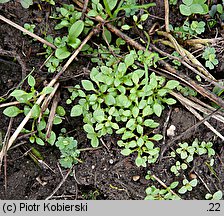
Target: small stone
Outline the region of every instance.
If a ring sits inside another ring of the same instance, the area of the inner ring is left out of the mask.
[[[189,173],[191,174],[189,175],[190,179],[197,179],[197,175],[193,173]]]
[[[170,125],[170,126],[167,130],[167,136],[169,137],[173,137],[175,134],[176,127],[174,125]]]
[[[95,169],[95,166],[93,164],[91,168],[94,169]]]
[[[111,164],[115,163],[114,162],[113,159],[110,159],[109,162]]]
[[[137,175],[132,177],[133,181],[135,181],[135,182],[139,180],[141,178],[139,177],[141,176]]]

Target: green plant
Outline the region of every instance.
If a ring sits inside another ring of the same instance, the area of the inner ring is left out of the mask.
[[[185,158],[188,163],[192,161],[193,161],[193,156],[195,152],[196,149],[192,146],[189,146],[188,143],[184,142],[185,143],[179,143],[179,148],[176,149],[176,152],[180,155],[181,159],[185,160]]]
[[[220,190],[217,191],[213,194],[208,193],[205,195],[205,199],[208,200],[221,200],[223,196],[223,192]]]
[[[119,12],[123,10],[125,11],[126,18],[127,17],[132,16],[140,9],[146,9],[148,8],[157,5],[154,3],[150,3],[141,5],[137,5],[136,0],[124,0],[120,1],[116,0],[113,1],[109,0],[103,0],[103,5],[101,4],[99,0],[92,0],[92,11],[91,9],[88,13],[88,16],[92,16],[94,17],[98,15],[102,16],[105,20],[107,18],[107,14],[109,15],[111,19],[112,19],[116,18]],[[105,7],[105,11],[104,13],[104,9]]]
[[[182,3],[179,7],[180,11],[181,14],[185,16],[189,16],[193,14],[207,14],[209,10],[208,11],[208,6],[209,5],[205,4],[206,0],[182,0],[183,4]]]
[[[213,148],[212,149],[213,144],[211,142],[207,142],[203,141],[200,143],[198,139],[196,138],[190,146],[187,142],[181,143],[178,144],[179,148],[176,149],[176,153],[177,153],[180,155],[181,159],[186,160],[189,164],[189,162],[193,161],[194,155],[196,154],[200,156],[201,155],[207,154],[209,158],[215,155],[215,152]],[[171,152],[171,156],[174,157],[175,157],[175,152]]]
[[[65,168],[71,168],[73,164],[77,164],[79,161],[78,157],[79,157],[80,152],[77,148],[77,141],[72,137],[67,137],[59,136],[55,144],[59,149],[61,153],[60,164]]]
[[[177,191],[179,192],[177,193],[184,194],[188,191],[192,191],[193,187],[196,187],[198,182],[197,183],[197,179],[192,179],[194,180],[189,181],[186,179],[183,180],[183,186]]]
[[[206,61],[205,66],[209,68],[210,69],[214,69],[215,66],[218,65],[219,62],[217,58],[216,60],[216,52],[215,48],[211,47],[207,47],[204,51],[202,55],[202,56]]]
[[[195,32],[197,33],[195,34],[202,34],[205,30],[205,22],[201,21],[200,22],[196,21],[192,21],[191,25],[190,26],[191,29]]]
[[[173,60],[172,62],[175,66],[177,69],[180,65],[181,67],[181,62],[177,60]],[[177,57],[181,57],[179,53],[176,51],[175,50],[172,54],[172,56]]]
[[[61,69],[60,64],[64,59],[68,58],[73,50],[78,48],[81,43],[81,41],[79,38],[81,34],[82,34],[86,35],[92,27],[94,23],[90,19],[86,18],[83,21],[80,19],[82,14],[81,12],[75,10],[74,5],[63,4],[63,6],[61,7],[57,7],[56,10],[57,12],[52,16],[50,17],[61,21],[55,26],[55,30],[59,30],[63,28],[67,28],[67,32],[66,36],[53,38],[52,36],[48,35],[45,39],[56,46],[57,48],[55,52],[55,55],[50,58],[46,64],[48,71],[52,73]],[[52,51],[52,48],[46,45],[43,45],[46,50],[46,58],[51,55]],[[89,48],[89,46],[85,45],[83,49],[84,52],[84,50]]]
[[[170,0],[169,3],[171,5],[177,5],[177,0]]]
[[[223,5],[222,4],[218,4],[216,5],[212,5],[211,10],[210,8],[209,14],[212,18],[216,17],[214,16],[218,14],[218,15],[223,22],[224,20],[224,12]]]
[[[34,25],[36,24],[33,24],[25,23],[24,26],[25,29],[33,33],[34,33],[34,30],[36,26]],[[25,34],[25,33],[24,32],[24,34]]]
[[[183,96],[190,96],[194,97],[197,96],[197,92],[195,91],[191,88],[186,86],[187,87],[184,87],[180,85],[177,87],[177,90],[181,92],[182,95],[183,93]]]
[[[213,148],[211,147],[213,146],[212,142],[208,142],[202,141],[203,142],[199,143],[198,139],[195,139],[193,143],[192,142],[192,147],[194,147],[196,149],[195,152],[196,153],[199,155],[207,154],[209,158],[210,157],[211,157],[215,155],[215,152]]]
[[[33,0],[20,0],[20,2],[22,6],[22,7],[27,9],[28,8],[33,4]],[[6,3],[10,1],[11,0],[0,0],[0,3]]]
[[[40,1],[46,2],[52,5],[55,5],[55,1],[53,0],[42,0]]]
[[[145,200],[180,200],[181,198],[177,195],[172,194],[171,190],[177,187],[179,183],[180,182],[174,182],[170,184],[170,186],[165,189],[159,189],[154,186],[154,185],[149,187],[145,190],[146,194]]]
[[[196,37],[198,35],[202,34],[205,30],[205,22],[201,21],[200,22],[196,21],[192,21],[191,23],[187,21],[185,21],[183,25],[180,27],[175,27],[174,30],[172,26],[170,26],[172,31],[173,31],[176,37],[181,38],[185,40],[187,39],[191,39],[192,37]]]
[[[143,27],[142,22],[146,21],[148,18],[149,16],[146,12],[144,15],[143,13],[140,17],[140,19],[137,17],[139,16],[133,15],[133,21],[134,21],[136,26],[140,29],[143,30]],[[132,29],[132,27],[126,24],[120,27],[124,30],[129,30],[131,27]]]
[[[44,140],[46,140],[49,144],[53,145],[56,139],[56,134],[52,131],[50,135],[50,137],[46,137],[44,130],[45,130],[46,126],[46,118],[48,118],[49,114],[49,109],[47,109],[42,113],[42,117],[43,118],[39,119],[40,114],[42,111],[39,105],[35,104],[40,95],[45,94],[50,94],[54,88],[50,87],[46,87],[40,92],[39,92],[35,89],[35,85],[36,81],[32,75],[29,75],[27,79],[28,84],[30,87],[30,91],[27,92],[23,90],[17,89],[13,91],[10,95],[11,96],[15,98],[21,104],[19,105],[23,108],[19,108],[16,106],[10,106],[6,108],[3,112],[5,116],[11,117],[15,117],[20,114],[22,113],[27,116],[28,112],[32,111],[31,117],[32,121],[31,129],[26,129],[24,128],[22,132],[25,133],[29,133],[33,132],[37,129],[37,133],[34,133],[29,139],[31,143],[35,142],[40,145],[44,145]],[[60,124],[62,122],[62,118],[65,114],[65,110],[62,106],[58,106],[56,112],[53,122],[54,125]]]
[[[176,164],[172,166],[171,165],[170,171],[176,175],[177,176],[181,175],[180,174],[180,170],[183,169],[181,170],[186,170],[188,166],[186,165],[188,164],[182,163],[181,165],[180,161],[176,161]]]
[[[126,156],[137,151],[138,154],[136,160],[137,166],[146,166],[146,162],[151,163],[155,162],[159,155],[159,148],[154,146],[154,142],[162,139],[162,135],[158,134],[153,135],[151,129],[158,127],[159,124],[149,117],[153,113],[160,117],[165,103],[170,105],[176,102],[174,99],[166,97],[167,93],[179,85],[177,81],[171,80],[166,83],[164,77],[157,76],[153,72],[149,77],[145,74],[145,70],[140,69],[131,69],[133,66],[135,68],[134,60],[146,61],[148,66],[155,65],[156,56],[152,54],[148,55],[141,52],[137,53],[133,51],[126,55],[123,61],[116,62],[110,67],[104,65],[93,68],[90,73],[90,80],[82,80],[82,88],[78,85],[69,90],[72,94],[68,102],[69,103],[77,97],[81,98],[71,111],[71,117],[83,115],[84,127],[88,137],[91,141],[91,145],[95,147],[99,145],[99,138],[107,134],[111,134],[114,132],[122,137],[117,144],[124,149],[120,152]],[[147,62],[145,59],[146,55],[148,58]]]

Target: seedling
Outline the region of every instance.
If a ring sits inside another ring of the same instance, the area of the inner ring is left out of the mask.
[[[181,14],[185,16],[189,16],[193,14],[202,14],[200,15],[207,14],[208,12],[208,6],[209,5],[205,4],[206,0],[182,0],[183,4],[182,3],[179,7],[180,11]]]
[[[145,198],[145,200],[180,200],[181,198],[177,195],[172,194],[171,191],[173,189],[177,187],[179,183],[180,182],[172,182],[170,186],[165,189],[159,189],[154,186],[154,185],[147,188],[146,190],[146,194],[147,194]]]
[[[187,179],[184,179],[183,181],[183,185],[178,191],[178,193],[183,194],[184,194],[188,191],[192,191],[193,187],[197,187],[196,186],[198,182],[197,183],[197,179],[194,179],[189,182]]]
[[[186,170],[188,166],[186,165],[188,164],[182,163],[181,165],[180,161],[176,161],[176,164],[172,166],[171,165],[170,171],[176,175],[177,176],[181,175],[180,174],[180,170],[183,169],[181,170]]]
[[[82,87],[77,85],[69,91],[72,93],[69,103],[77,97],[80,97],[78,104],[74,106],[71,111],[71,117],[83,115],[84,129],[87,133],[87,137],[91,140],[91,145],[96,148],[99,144],[99,138],[107,134],[113,134],[113,132],[121,136],[121,140],[118,141],[118,145],[124,149],[120,152],[127,157],[134,152],[138,153],[136,160],[137,166],[146,166],[146,162],[150,163],[154,163],[157,159],[159,155],[159,148],[154,146],[154,142],[158,141],[162,139],[162,135],[158,134],[150,134],[151,129],[158,127],[159,124],[149,117],[153,113],[160,117],[165,103],[170,105],[176,102],[174,99],[165,97],[170,90],[175,88],[180,84],[172,79],[165,84],[165,78],[157,76],[153,73],[149,76],[145,76],[145,70],[140,69],[136,69],[131,72],[127,73],[128,69],[134,68],[134,60],[145,61],[146,56],[148,65],[155,65],[153,58],[156,55],[145,56],[140,51],[139,56],[136,52],[132,51],[118,64],[114,64],[110,67],[104,65],[93,68],[90,74],[91,80],[82,80]]]
[[[45,119],[49,116],[49,112],[48,108],[44,113],[39,123],[38,119],[40,115],[41,109],[39,105],[35,104],[35,103],[40,95],[45,94],[50,94],[54,88],[50,87],[45,87],[40,93],[35,89],[35,85],[36,81],[32,75],[29,75],[27,80],[28,84],[30,87],[30,91],[27,92],[23,90],[17,89],[13,91],[10,95],[10,96],[15,97],[15,99],[21,104],[19,105],[23,108],[19,108],[15,106],[10,106],[6,108],[3,112],[6,116],[11,117],[15,117],[20,114],[22,113],[26,116],[31,109],[32,111],[31,117],[32,121],[32,125],[31,129],[23,129],[23,132],[26,133],[35,132],[33,131],[37,130],[37,134],[35,134],[29,138],[30,142],[32,143],[36,142],[38,144],[43,146],[45,144],[44,140],[46,140],[49,144],[53,145],[56,139],[56,135],[52,130],[50,137],[46,139],[46,136],[44,131],[46,127],[46,121]],[[65,115],[65,111],[63,107],[59,106],[58,106],[54,120],[53,124],[59,124],[63,121],[61,117]]]
[[[213,194],[208,193],[205,195],[205,199],[208,200],[221,200],[223,196],[223,192],[220,190],[219,190]]]
[[[216,16],[214,15],[218,15],[223,22],[224,20],[224,14],[223,5],[222,4],[218,4],[216,5],[212,5],[212,6],[209,12],[209,15],[213,18]]]
[[[61,166],[62,166],[65,168],[71,168],[73,164],[77,164],[80,160],[78,159],[80,152],[77,148],[77,141],[72,137],[67,137],[59,136],[56,143],[55,144],[59,149],[61,153],[61,157],[60,162]]]
[[[24,26],[25,29],[33,33],[34,33],[34,30],[36,26],[34,25],[36,24],[33,24],[25,23]],[[25,34],[25,33],[24,32],[24,34]]]
[[[209,68],[210,69],[214,69],[216,65],[218,65],[219,62],[217,58],[216,60],[216,52],[215,48],[211,47],[207,47],[204,51],[202,55],[202,56],[206,61],[205,66]]]

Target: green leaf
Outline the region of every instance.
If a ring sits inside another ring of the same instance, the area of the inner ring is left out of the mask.
[[[162,139],[164,137],[160,134],[155,134],[154,136],[149,139],[153,140],[158,141]]]
[[[44,142],[41,138],[37,137],[36,138],[36,143],[39,145],[44,146]]]
[[[20,0],[20,2],[24,9],[25,7],[26,9],[30,7],[28,6],[31,6],[33,3],[33,1],[31,0]]]
[[[205,11],[204,10],[202,6],[203,5],[197,4],[192,4],[190,7],[191,13],[196,14],[204,14]]]
[[[95,148],[96,147],[98,147],[99,143],[99,139],[95,136],[91,139],[91,146]]]
[[[160,104],[156,103],[154,103],[153,106],[153,110],[155,114],[159,117],[161,116],[162,112],[162,106]]]
[[[135,161],[136,164],[139,168],[141,166],[146,167],[146,160],[145,160],[142,158],[138,156]]]
[[[122,151],[121,149],[121,154],[125,156],[127,156],[131,154],[133,152],[129,149],[123,149]]]
[[[190,7],[187,6],[183,4],[182,3],[179,7],[180,11],[181,14],[185,16],[190,16],[192,13]]]
[[[95,90],[94,86],[92,82],[88,80],[82,80],[81,82],[84,89],[88,91],[92,91],[91,90],[95,91]]]
[[[106,95],[105,99],[105,103],[109,106],[116,104],[116,100],[115,100],[114,96],[110,95],[112,94],[107,94],[109,95]]]
[[[116,101],[118,106],[125,107],[126,108],[130,107],[131,103],[131,102],[126,95],[120,94],[122,95],[117,96]]]
[[[190,181],[190,185],[193,187],[195,187],[197,184],[198,183],[197,179],[194,179]]]
[[[53,124],[56,125],[63,123],[62,122],[62,120],[60,116],[55,115],[53,120]]]
[[[28,82],[29,86],[34,87],[35,85],[35,80],[33,76],[31,75],[29,75],[28,78]]]
[[[131,128],[135,123],[135,119],[131,118],[133,119],[129,119],[129,120],[126,124],[126,128]]]
[[[166,83],[165,88],[171,89],[171,90],[177,87],[178,85],[179,87],[179,82],[175,80],[170,80]]]
[[[104,40],[109,44],[111,43],[112,37],[111,32],[106,28],[104,28],[103,35]]]
[[[139,82],[139,78],[137,74],[138,73],[133,73],[132,75],[132,79],[136,86]]]
[[[135,136],[135,134],[130,131],[126,131],[126,133],[125,131],[122,137],[122,140],[125,140],[131,138]]]
[[[82,106],[80,105],[76,105],[72,107],[71,114],[70,113],[71,117],[74,117],[82,115],[83,111]]]
[[[69,30],[69,38],[77,38],[82,32],[84,28],[84,22],[81,20],[76,21],[74,24],[73,23]]]
[[[11,107],[7,107],[3,112],[3,114],[9,117],[15,117],[19,114],[23,112],[23,111],[18,108],[15,106],[9,106]]]
[[[94,118],[97,122],[101,122],[105,120],[105,114],[103,110],[101,109],[97,109],[93,112],[93,116]]]
[[[176,100],[172,98],[169,98],[164,101],[169,105],[172,105],[176,103]]]
[[[9,95],[15,97],[20,97],[27,94],[28,93],[22,90],[15,90]]]
[[[61,106],[57,106],[56,113],[60,116],[65,116],[66,113],[64,108]]]
[[[187,190],[185,186],[182,186],[178,191],[178,193],[183,194],[187,192]]]
[[[81,43],[81,40],[78,38],[70,38],[69,37],[68,42],[67,44],[73,48],[73,49],[77,49]]]
[[[159,123],[158,123],[151,119],[146,119],[143,124],[145,124],[143,125],[151,128],[155,128],[159,126]]]
[[[125,56],[125,63],[127,67],[128,67],[134,64],[134,55],[131,53]]]
[[[123,25],[120,27],[124,30],[128,30],[132,27],[126,24],[124,25]]]
[[[150,106],[146,106],[143,110],[143,117],[153,114],[153,110]]]
[[[56,49],[55,54],[56,57],[61,60],[65,59],[69,57],[71,53],[67,50],[66,46],[62,47],[60,47]]]
[[[50,145],[54,145],[54,144],[56,140],[56,135],[52,130],[51,133],[50,137],[46,140]]]
[[[94,10],[90,10],[87,15],[91,17],[94,17],[98,15],[98,12]]]
[[[31,110],[31,118],[37,119],[39,117],[41,110],[39,105],[35,104],[34,105]]]
[[[176,182],[172,182],[170,186],[171,189],[173,189],[177,187],[179,183],[177,180]]]
[[[221,200],[223,195],[222,191],[220,190],[216,192],[213,194],[213,200]]]
[[[95,133],[93,126],[89,124],[85,124],[83,127],[86,132],[89,133]]]
[[[138,118],[137,117],[139,114],[139,108],[135,106],[132,108],[132,114],[134,118]]]
[[[193,3],[193,0],[183,0],[183,3],[189,6]]]
[[[49,93],[53,92],[54,88],[52,87],[47,87],[49,86],[45,87],[44,88],[41,93],[44,94],[51,94]]]

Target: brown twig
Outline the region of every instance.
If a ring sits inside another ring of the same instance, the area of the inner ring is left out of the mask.
[[[165,26],[166,32],[170,32],[169,25],[169,1],[168,0],[164,0],[165,12]]]
[[[48,87],[52,87],[57,81],[59,78],[64,72],[79,53],[83,47],[95,33],[99,31],[99,24],[97,27],[92,30],[82,42],[80,46],[75,51],[66,63],[62,68],[58,74],[54,77],[48,85]],[[13,134],[10,138],[8,143],[7,150],[10,148],[18,136],[21,131],[24,127],[30,118],[32,114],[33,110],[33,108],[31,108],[30,112],[29,112],[17,128]],[[46,95],[44,94],[38,98],[38,99],[35,104],[39,106],[44,99]],[[0,162],[1,162],[5,154],[5,152],[1,151],[0,154]]]
[[[24,62],[21,58],[20,55],[13,51],[9,51],[1,49],[0,50],[0,55],[9,57],[13,57],[16,58],[16,59],[20,65],[21,66],[22,74],[22,78],[23,80],[26,76],[26,70],[27,70],[26,66]]]
[[[166,189],[168,188],[166,185],[166,184],[153,174],[152,177],[158,182]],[[178,197],[180,197],[171,189],[170,188],[170,192],[174,195]]]
[[[36,39],[42,43],[47,45],[48,46],[53,47],[51,48],[56,49],[56,47],[54,45],[40,37],[33,33],[29,31],[17,24],[6,18],[1,15],[0,16],[0,20],[1,20],[14,27],[30,36]]]
[[[161,151],[159,158],[159,161],[161,161],[166,150],[171,147],[174,143],[186,134],[187,134],[194,129],[198,127],[203,123],[213,116],[215,114],[221,109],[219,108],[220,109],[216,109],[216,110],[205,117],[203,118],[205,119],[201,120],[192,126],[190,127],[180,134],[167,143],[165,146],[162,146]]]
[[[86,13],[89,1],[90,0],[84,0],[84,3],[82,11],[81,20],[83,20],[85,16],[85,12]]]
[[[46,139],[50,138],[51,133],[54,119],[55,115],[59,100],[60,100],[60,93],[58,90],[54,97],[54,100],[53,100],[50,112],[48,119],[48,121],[46,127]]]
[[[181,77],[183,80],[187,80],[190,84],[192,88],[193,88],[199,93],[205,97],[209,98],[211,100],[220,106],[224,108],[224,101],[219,97],[214,94],[208,90],[199,85],[193,80],[185,75],[180,71],[175,70],[171,65],[166,62],[162,60],[159,61],[160,65],[164,66],[166,70],[164,71],[170,72],[168,73],[173,74],[177,77]],[[140,50],[145,50],[145,47],[144,47],[137,42],[133,40],[133,39],[126,35],[111,24],[105,21],[102,17],[98,16],[96,16],[95,19],[101,23],[104,23],[110,31],[114,33],[119,37],[120,37],[125,40],[128,44]],[[73,0],[78,6],[82,8],[84,4],[77,0]]]
[[[65,176],[64,176],[62,180],[54,190],[51,195],[50,195],[44,200],[48,200],[51,199],[54,194],[58,191],[65,182],[68,177],[73,169],[74,164],[69,170]]]

